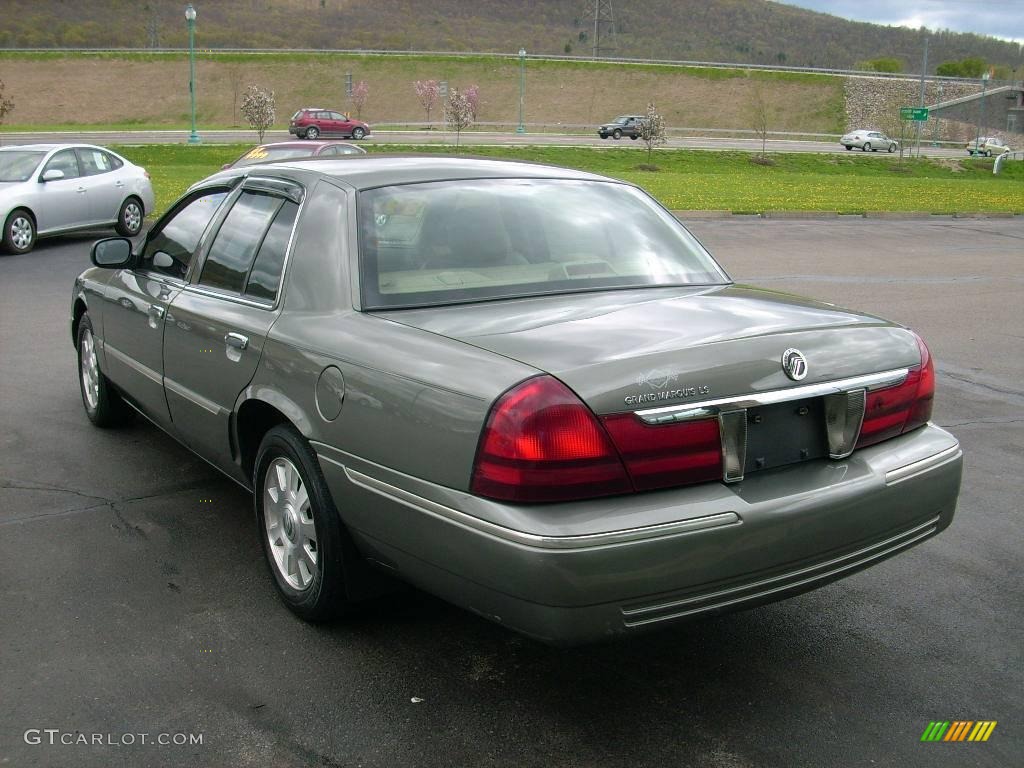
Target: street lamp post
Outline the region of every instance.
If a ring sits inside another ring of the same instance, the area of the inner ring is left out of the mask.
[[[521,134],[525,133],[524,116],[524,101],[525,79],[525,65],[526,49],[521,47],[519,51],[520,65],[520,83],[519,106],[519,123],[516,132]]]
[[[973,153],[974,156],[980,156],[980,134],[982,129],[982,125],[984,121],[985,105],[985,97],[988,83],[990,76],[990,72],[985,72],[982,76],[983,89],[980,103],[979,114],[979,119],[977,127],[975,146]]]
[[[188,144],[196,144],[201,143],[201,139],[197,133],[196,128],[196,105],[195,82],[195,61],[194,38],[196,11],[190,2],[186,7],[185,14],[188,26],[189,38],[190,72],[189,88],[190,92],[191,108],[191,131],[188,140]]]

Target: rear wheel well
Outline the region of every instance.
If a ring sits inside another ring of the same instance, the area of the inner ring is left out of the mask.
[[[263,438],[270,429],[281,424],[291,424],[290,420],[279,410],[265,402],[257,400],[248,400],[241,405],[236,416],[236,429],[238,450],[242,469],[248,479],[252,479],[256,456]]]
[[[71,331],[73,343],[77,345],[78,341],[77,337],[80,320],[87,310],[87,307],[84,301],[79,297],[75,302],[73,310],[73,315]]]

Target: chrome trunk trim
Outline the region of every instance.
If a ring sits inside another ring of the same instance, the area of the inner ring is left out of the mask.
[[[693,403],[641,410],[633,412],[646,424],[662,424],[706,418],[724,412],[828,395],[863,389],[869,392],[903,383],[908,374],[908,367],[883,372],[795,387],[721,398]]]

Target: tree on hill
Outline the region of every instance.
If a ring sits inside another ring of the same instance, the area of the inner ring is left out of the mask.
[[[435,80],[430,80],[420,81],[418,80],[414,82],[414,89],[417,97],[426,114],[426,118],[429,129],[431,122],[431,112],[436,103],[440,93],[440,88],[439,83]]]
[[[459,148],[461,132],[472,124],[472,106],[468,97],[456,88],[452,88],[444,104],[444,114],[448,129],[456,131],[456,147]]]
[[[650,164],[653,148],[667,143],[666,129],[663,116],[658,112],[654,103],[650,102],[647,107],[645,118],[640,127],[640,137],[645,143],[647,147],[648,162]]]
[[[940,76],[971,78],[979,78],[988,68],[985,60],[979,57],[968,57],[958,61],[954,60],[942,62],[936,69],[936,74]]]
[[[5,95],[5,83],[0,79],[0,126],[2,124],[6,115],[13,111],[15,105],[13,101]]]
[[[351,99],[353,105],[356,109],[356,113],[357,119],[361,119],[361,112],[367,99],[369,92],[369,88],[366,82],[361,80],[353,87]]]
[[[250,127],[258,133],[258,139],[261,144],[266,130],[273,125],[275,118],[275,102],[274,91],[265,89],[255,85],[250,85],[247,90],[242,102],[241,111],[245,117]]]

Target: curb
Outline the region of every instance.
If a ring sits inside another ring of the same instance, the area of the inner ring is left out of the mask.
[[[833,211],[775,211],[734,213],[726,210],[671,210],[672,214],[681,220],[754,219],[798,220],[871,219],[899,221],[904,220],[975,219],[1024,219],[1024,214],[1009,212],[961,212],[938,214],[922,211],[869,211],[862,213],[841,213]]]

